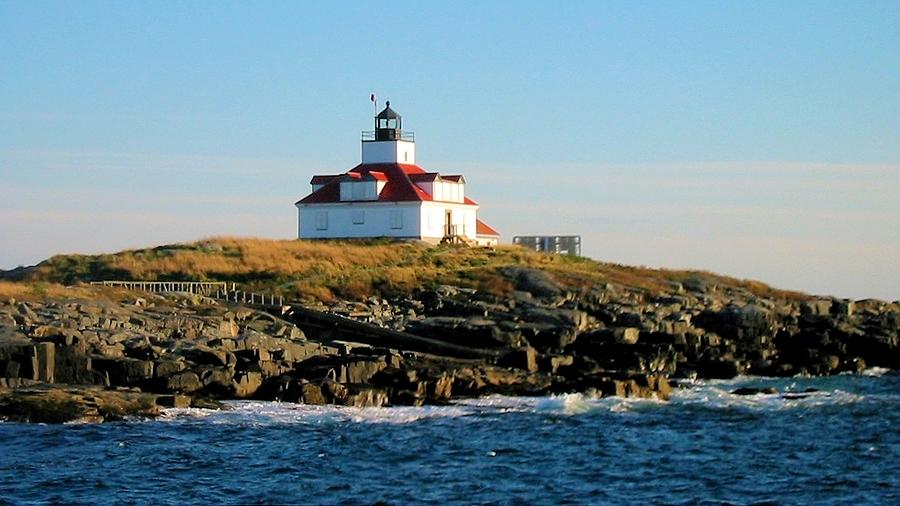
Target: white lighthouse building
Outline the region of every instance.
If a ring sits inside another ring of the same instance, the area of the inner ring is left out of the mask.
[[[362,162],[342,175],[316,175],[311,179],[312,193],[295,203],[299,216],[298,237],[305,239],[391,237],[401,239],[419,239],[434,243],[453,242],[477,245],[497,245],[500,233],[477,218],[479,205],[467,196],[466,180],[460,175],[445,175],[427,171],[416,165],[414,133],[402,131],[401,116],[391,109],[389,103],[375,118],[375,130],[362,132]]]

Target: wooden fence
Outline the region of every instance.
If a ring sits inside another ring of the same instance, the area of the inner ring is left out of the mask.
[[[196,294],[212,298],[245,304],[265,306],[284,306],[284,297],[279,295],[249,292],[237,290],[235,283],[219,282],[158,281],[135,281],[113,280],[111,281],[99,281],[91,282],[91,285],[107,286],[156,293],[176,292]]]

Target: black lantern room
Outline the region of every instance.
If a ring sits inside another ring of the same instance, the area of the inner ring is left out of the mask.
[[[378,114],[375,118],[375,140],[400,140],[402,137],[401,122],[401,116],[390,108],[390,102],[387,100],[385,109]]]

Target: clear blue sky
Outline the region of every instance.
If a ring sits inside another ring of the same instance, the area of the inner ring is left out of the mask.
[[[292,203],[307,192],[310,175],[343,171],[358,163],[358,132],[371,126],[370,92],[390,100],[417,136],[419,164],[434,171],[465,173],[483,216],[504,234],[581,233],[589,256],[624,263],[709,269],[807,291],[855,297],[900,297],[900,2],[473,2],[469,3],[159,2],[0,2],[0,269],[33,263],[55,253],[104,251],[225,234],[293,237],[296,217]]]

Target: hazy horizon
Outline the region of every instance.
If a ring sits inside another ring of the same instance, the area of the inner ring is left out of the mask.
[[[219,4],[161,5],[99,2],[41,4],[0,2],[0,15],[10,28],[0,35],[0,265],[0,270],[33,264],[57,253],[95,253],[195,240],[215,235],[295,238],[295,201],[308,193],[312,174],[345,172],[359,162],[359,131],[372,127],[372,91],[403,115],[405,129],[416,131],[418,164],[431,171],[464,173],[482,218],[503,233],[503,243],[523,234],[582,234],[586,257],[626,264],[707,270],[804,292],[855,298],[900,299],[900,70],[899,3],[781,2],[642,4],[628,2],[547,4],[501,2],[381,6],[358,3],[319,6]]]

